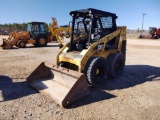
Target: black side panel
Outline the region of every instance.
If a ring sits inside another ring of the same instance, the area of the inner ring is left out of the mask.
[[[122,44],[121,52],[124,56],[124,57],[126,61],[126,46],[127,42],[128,41],[124,40],[123,39]]]
[[[47,38],[48,34],[49,33],[45,33],[41,34],[37,34],[32,37],[32,38],[37,40],[37,38],[42,37]]]

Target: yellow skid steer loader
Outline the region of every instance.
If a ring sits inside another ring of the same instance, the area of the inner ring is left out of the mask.
[[[27,79],[30,85],[39,91],[48,95],[57,103],[63,107],[65,107],[70,104],[90,94],[89,86],[100,86],[103,82],[107,80],[108,76],[115,77],[122,73],[125,66],[126,46],[126,26],[121,27],[117,27],[116,22],[117,17],[116,14],[90,8],[89,9],[85,9],[73,11],[69,12],[72,17],[72,31],[71,35],[70,42],[65,45],[60,51],[57,56],[56,65],[49,63],[44,62],[39,65]],[[78,35],[74,38],[74,34]]]

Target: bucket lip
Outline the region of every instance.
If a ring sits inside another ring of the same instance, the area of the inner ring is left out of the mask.
[[[3,46],[3,49],[11,49],[13,47],[10,45],[7,45]]]
[[[80,73],[80,72],[68,69],[65,68],[54,64],[52,64],[48,62],[41,62],[43,63],[39,63],[41,64],[36,68],[35,69],[26,79],[27,82],[30,83],[36,83],[36,81],[47,81],[39,76],[43,75],[42,76],[44,75],[41,73],[41,69],[42,71],[45,70],[50,69],[49,71],[54,73],[55,72],[53,71],[58,72],[65,75],[78,79],[80,76],[85,76],[85,75],[84,73]],[[45,74],[47,73],[42,72]],[[35,79],[35,81],[32,80]],[[53,78],[48,78],[51,79]]]
[[[73,70],[63,67],[62,67],[58,65],[52,64],[48,62],[43,62],[40,64],[43,64],[47,67],[58,72],[62,72],[63,74],[67,74],[67,76],[70,71],[71,75],[70,73],[69,75],[75,78],[79,77],[78,76],[84,75],[86,74]]]
[[[3,42],[1,46],[3,49],[11,49],[13,47],[11,42],[7,40],[3,40]]]
[[[46,62],[42,62],[28,77],[26,80],[27,80],[28,84],[38,91],[46,95],[49,95],[53,100],[57,104],[64,108],[70,104],[90,94],[90,90],[89,87],[85,74],[77,71],[71,70],[69,68],[69,74],[67,69],[63,67]],[[66,80],[65,79],[63,75],[61,76],[61,73],[65,74],[64,75],[67,74],[68,76]],[[59,93],[60,90],[62,93],[60,97],[57,96],[57,93]],[[63,88],[59,87],[62,86],[65,88]],[[58,73],[56,77],[56,75],[57,71]],[[56,93],[53,93],[54,90]],[[61,77],[59,77],[60,74]],[[65,92],[63,91],[64,89],[65,91]],[[52,93],[54,94],[53,96]],[[51,71],[51,75],[50,73]],[[74,78],[73,76],[74,74]],[[53,79],[51,78],[53,77]],[[58,86],[59,84],[60,86]],[[52,75],[53,73],[53,76]],[[71,77],[73,78],[70,78]],[[64,99],[61,99],[62,98]]]

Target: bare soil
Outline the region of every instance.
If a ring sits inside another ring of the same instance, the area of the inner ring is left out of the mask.
[[[128,39],[127,52],[126,59],[126,66],[123,74],[117,78],[109,78],[104,85],[98,88],[90,88],[91,94],[73,104],[66,109],[62,108],[58,105],[56,105],[52,99],[39,93],[27,84],[26,79],[29,75],[41,62],[46,61],[53,63],[55,63],[56,56],[59,50],[58,43],[49,43],[47,47],[37,48],[31,45],[27,45],[27,48],[21,49],[16,48],[8,50],[4,50],[0,48],[0,113],[0,120],[67,120],[111,120],[109,119],[118,120],[160,120],[160,53],[160,40],[150,40]],[[2,37],[5,37],[0,35],[0,45],[2,42]],[[68,38],[63,41],[67,42]]]

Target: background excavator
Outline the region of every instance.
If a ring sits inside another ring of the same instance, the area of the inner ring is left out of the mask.
[[[41,92],[48,95],[58,104],[63,107],[65,107],[70,104],[90,94],[89,86],[98,86],[103,84],[107,80],[108,76],[112,77],[116,77],[122,73],[124,69],[125,65],[126,53],[126,26],[117,27],[116,22],[117,17],[116,14],[95,9],[89,8],[90,9],[85,9],[73,11],[69,12],[72,17],[72,31],[70,39],[70,42],[63,46],[63,47],[57,55],[56,64],[49,63],[43,62],[31,73],[27,79],[27,81],[32,87]],[[74,38],[75,33],[77,37]]]
[[[9,49],[13,48],[14,45],[20,48],[25,48],[26,46],[26,44],[31,43],[37,47],[42,47],[46,46],[48,42],[54,41],[58,41],[60,49],[61,48],[63,47],[62,40],[64,36],[63,35],[61,31],[64,29],[60,28],[59,29],[57,22],[55,18],[52,18],[52,23],[49,27],[49,30],[47,31],[44,26],[44,22],[32,22],[28,23],[28,26],[27,31],[16,32],[16,31],[11,32],[8,38],[9,39],[3,39],[3,44],[0,46],[4,49]]]

